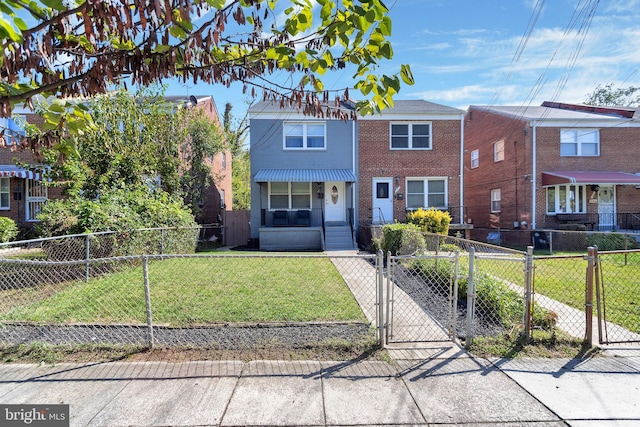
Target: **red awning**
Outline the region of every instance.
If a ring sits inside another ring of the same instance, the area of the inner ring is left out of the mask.
[[[584,171],[568,171],[564,172],[542,172],[542,186],[548,186],[568,184],[617,185],[633,185],[640,186],[640,175],[622,172],[606,172]]]

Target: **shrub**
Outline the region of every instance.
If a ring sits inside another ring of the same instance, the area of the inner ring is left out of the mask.
[[[18,233],[18,229],[15,222],[11,219],[6,217],[0,217],[0,243],[8,242],[16,237]]]
[[[502,282],[481,271],[476,271],[474,276],[476,295],[476,309],[484,319],[496,325],[509,328],[522,322],[524,310],[524,302],[522,296]],[[437,262],[433,259],[421,259],[414,262],[410,268],[419,273],[423,280],[441,294],[448,295],[450,285],[454,275],[454,265],[449,262]],[[542,329],[550,330],[556,326],[557,314],[534,303],[532,310],[532,325]],[[463,301],[467,300],[468,284],[468,272],[463,266],[460,272],[461,276],[458,280],[458,298]]]
[[[385,253],[390,252],[394,255],[407,255],[425,250],[425,242],[421,230],[413,224],[406,224],[396,223],[394,224],[388,224],[382,227],[382,235],[381,239],[374,242],[376,249],[380,249]]]
[[[407,221],[412,224],[415,224],[422,232],[448,235],[449,228],[451,221],[451,217],[449,213],[445,211],[443,211],[433,208],[427,210],[419,209],[407,214]]]
[[[624,234],[616,233],[596,233],[587,235],[587,246],[597,246],[598,250],[605,251],[632,249],[636,249],[638,246],[637,242],[632,238]]]

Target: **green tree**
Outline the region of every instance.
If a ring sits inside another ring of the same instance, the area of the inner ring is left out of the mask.
[[[232,180],[233,200],[233,209],[235,210],[250,209],[251,201],[250,174],[250,156],[249,151],[243,149],[236,154],[233,158],[233,176]]]
[[[214,183],[214,179],[221,178],[216,176],[208,160],[225,148],[224,134],[217,124],[207,117],[202,109],[197,109],[187,112],[187,130],[188,136],[182,144],[180,150],[181,160],[180,164],[182,170],[180,178],[181,186],[186,204],[190,206],[192,211],[197,218],[201,214],[200,206],[203,200],[205,190]]]
[[[54,177],[66,186],[69,195],[91,200],[112,189],[143,186],[160,188],[170,194],[180,195],[180,144],[187,139],[186,110],[180,106],[170,105],[164,101],[162,88],[143,89],[134,95],[122,90],[93,99],[86,105],[98,125],[80,134],[68,137],[69,144],[75,146],[79,155],[66,157],[59,167],[54,168]],[[49,163],[55,163],[56,150],[47,151]]]
[[[379,0],[153,0],[92,1],[34,0],[28,2],[9,0],[0,2],[0,35],[3,51],[0,61],[0,117],[9,117],[14,104],[21,102],[30,105],[37,95],[60,97],[79,96],[89,97],[107,92],[114,82],[144,86],[175,77],[188,81],[229,85],[234,82],[243,82],[246,91],[253,96],[262,91],[262,97],[297,106],[309,115],[344,117],[345,113],[320,101],[349,98],[348,87],[331,92],[325,89],[322,79],[326,72],[353,67],[354,86],[363,95],[357,110],[365,114],[390,106],[402,83],[413,84],[413,77],[409,67],[404,65],[393,75],[378,74],[381,63],[394,55],[389,37],[393,27],[387,7]],[[60,138],[62,132],[82,129],[90,120],[76,104],[55,104],[45,112],[47,134],[25,139],[25,144],[34,148],[39,144],[52,145]],[[289,72],[292,77],[285,86],[269,79]]]
[[[603,86],[603,85],[598,84],[592,93],[588,95],[584,104],[598,106],[625,106],[636,107],[640,106],[640,87],[614,88],[612,83],[610,83]]]
[[[250,200],[251,196],[250,181],[250,154],[244,147],[247,133],[249,129],[248,114],[247,112],[242,119],[236,120],[232,114],[232,104],[226,103],[223,118],[223,126],[225,133],[232,155],[232,166],[233,174],[232,179],[233,201],[233,210],[250,209]]]

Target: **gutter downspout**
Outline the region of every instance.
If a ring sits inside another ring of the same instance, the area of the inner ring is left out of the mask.
[[[352,241],[357,241],[356,236],[358,236],[358,200],[359,200],[356,196],[358,193],[357,188],[358,190],[359,182],[357,181],[352,184],[352,194],[353,214]],[[357,137],[356,120],[352,120],[352,168],[355,176],[359,180],[358,161],[358,152],[359,146],[357,143]]]
[[[461,114],[460,125],[460,130],[461,134],[460,139],[460,191],[459,204],[460,208],[460,215],[459,223],[464,225],[464,216],[463,212],[464,206],[464,147],[464,114]]]
[[[537,146],[536,127],[537,125],[535,120],[531,122],[532,132],[532,174],[531,178],[532,182],[532,196],[531,229],[537,229],[536,221],[537,217],[536,192],[537,163]]]

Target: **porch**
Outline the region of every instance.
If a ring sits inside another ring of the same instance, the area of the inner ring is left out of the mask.
[[[562,229],[573,228],[570,226],[584,226],[584,230],[591,231],[604,231],[627,230],[640,230],[640,213],[600,213],[595,212],[591,213],[560,213],[553,215],[546,215],[545,219],[544,228],[553,229]]]
[[[259,245],[261,250],[270,251],[316,251],[354,249],[354,221],[353,223],[354,213],[352,208],[347,209],[347,221],[326,221],[323,209],[318,207],[311,209],[285,210],[275,210],[261,209],[261,221],[259,231]]]

